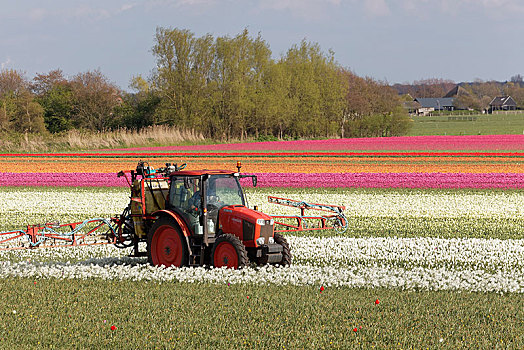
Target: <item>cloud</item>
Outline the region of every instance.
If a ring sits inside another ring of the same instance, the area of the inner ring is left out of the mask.
[[[197,6],[204,5],[208,5],[217,3],[217,1],[215,0],[176,0],[175,2],[177,6],[192,6],[199,5]]]
[[[386,16],[390,14],[391,13],[388,5],[385,0],[366,0],[364,4],[364,7],[367,14],[374,17]]]
[[[352,10],[362,10],[368,17],[376,17],[387,16],[391,14],[389,2],[393,2],[390,0],[259,0],[259,7],[265,9],[281,11],[285,10],[291,12],[293,15],[310,19],[316,19],[323,18],[334,11],[347,11],[348,7]]]
[[[69,21],[73,20],[76,21],[81,20],[94,21],[105,20],[121,14],[140,6],[140,3],[136,2],[115,1],[113,2],[87,2],[82,4],[78,4],[74,2],[68,2],[63,6],[59,6],[58,4],[46,6],[40,6],[18,11],[18,17],[27,19],[31,21],[38,22],[59,19]],[[189,0],[181,0],[184,1],[191,1]]]
[[[206,6],[210,5],[219,4],[221,0],[149,0],[144,4],[148,8],[154,8],[177,7],[201,7],[202,5]]]
[[[291,13],[292,15],[308,19],[317,19],[325,17],[329,12],[332,7],[339,6],[343,0],[259,0],[259,9],[266,10],[287,11]]]
[[[126,3],[121,6],[118,11],[120,13],[128,11],[138,6],[138,4],[136,3]]]
[[[29,11],[28,16],[31,20],[35,21],[39,21],[45,18],[47,14],[47,10],[46,10],[42,8],[34,8]]]
[[[524,14],[524,2],[521,0],[432,0],[402,0],[401,5],[402,8],[410,13],[422,15],[435,11],[455,16],[459,16],[479,11],[484,12],[484,14],[491,17],[508,16]],[[387,1],[391,2],[394,0],[389,0]]]

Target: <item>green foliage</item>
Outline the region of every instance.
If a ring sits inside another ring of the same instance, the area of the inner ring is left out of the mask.
[[[343,128],[347,120],[345,109],[349,99],[360,91],[351,89],[347,76],[352,74],[344,70],[335,62],[333,52],[323,53],[318,44],[303,42],[294,46],[278,61],[272,60],[269,45],[259,36],[253,39],[246,30],[234,37],[219,37],[214,39],[209,35],[197,38],[188,30],[158,28],[153,53],[157,59],[157,68],[149,84],[162,100],[156,112],[156,122],[181,125],[185,127],[201,130],[206,136],[226,140],[272,135],[281,139],[288,137],[296,138],[344,136]],[[363,127],[373,130],[351,133],[366,135],[377,134],[381,136],[401,134],[409,127],[398,114],[404,112],[399,108],[400,101],[392,90],[367,78],[362,85],[371,87],[375,94],[361,93],[361,103],[352,111],[369,119]],[[144,81],[134,81],[134,86],[143,85]],[[361,127],[355,124],[352,128]]]
[[[159,96],[148,91],[147,93],[129,94],[124,95],[122,103],[114,108],[114,118],[112,122],[112,128],[115,129],[119,128],[134,129],[142,129],[151,126],[155,124],[155,115],[161,100]]]
[[[38,99],[45,111],[44,118],[47,130],[52,133],[56,133],[69,130],[73,128],[73,124],[72,120],[73,114],[73,94],[71,88],[67,85],[61,84],[53,86],[53,87]]]
[[[0,73],[0,127],[2,131],[13,131],[21,133],[40,133],[45,132],[44,119],[44,110],[40,104],[35,100],[34,95],[30,92],[28,82],[21,72],[14,70],[2,70]]]
[[[79,280],[10,278],[1,280],[0,291],[2,295],[0,330],[3,348],[87,348],[142,349],[146,348],[281,349],[409,348],[415,346],[423,348],[504,348],[518,349],[524,347],[524,330],[522,321],[524,306],[524,298],[511,294],[404,291],[393,289],[360,289],[327,287],[320,293],[319,286],[304,287],[269,285],[218,285],[195,283],[159,283],[128,281]]]

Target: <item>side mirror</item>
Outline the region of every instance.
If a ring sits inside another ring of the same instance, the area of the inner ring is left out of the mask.
[[[238,174],[239,178],[243,178],[250,177],[252,178],[252,182],[254,188],[255,187],[257,186],[257,176],[255,175],[239,175]]]

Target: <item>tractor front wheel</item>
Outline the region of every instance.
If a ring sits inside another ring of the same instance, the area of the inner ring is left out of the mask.
[[[147,242],[147,247],[148,261],[153,265],[158,266],[163,265],[167,267],[172,266],[180,267],[188,264],[188,250],[185,238],[178,227],[173,221],[166,217],[157,220],[149,232]]]
[[[283,247],[282,254],[282,260],[279,264],[279,265],[286,266],[290,266],[291,264],[291,253],[289,244],[286,239],[283,235],[279,233],[275,233],[274,236],[275,242]]]
[[[212,262],[215,267],[224,267],[238,269],[247,266],[249,263],[246,248],[237,236],[230,234],[221,234],[216,240],[213,247],[211,257]]]

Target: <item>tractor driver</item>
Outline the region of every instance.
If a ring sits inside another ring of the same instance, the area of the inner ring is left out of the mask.
[[[201,204],[201,198],[200,191],[198,188],[193,195],[189,200],[189,207],[190,211],[192,214],[196,214],[199,212]]]
[[[219,198],[216,194],[216,179],[211,178],[208,183],[207,200],[208,204],[216,206],[220,203]],[[188,203],[189,205],[189,209],[190,213],[195,214],[199,212],[201,205],[201,192],[198,186],[197,189],[190,199]]]

